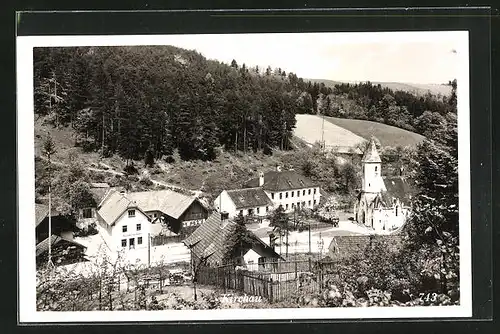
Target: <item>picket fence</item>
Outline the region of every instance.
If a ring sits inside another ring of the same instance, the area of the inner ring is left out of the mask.
[[[258,268],[261,270],[255,270],[255,268],[237,269],[231,265],[216,267],[200,267],[197,276],[197,284],[212,286],[218,289],[223,293],[239,292],[244,293],[250,296],[259,296],[266,299],[271,303],[286,301],[295,299],[300,295],[314,294],[322,292],[322,287],[323,273],[326,269],[331,270],[335,266],[334,262],[321,262],[310,260],[279,262],[265,268]]]

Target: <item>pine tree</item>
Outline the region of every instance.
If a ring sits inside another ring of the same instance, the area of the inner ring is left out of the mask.
[[[251,248],[256,241],[253,235],[246,227],[245,223],[245,219],[241,211],[234,220],[234,225],[229,235],[226,240],[225,249],[225,260],[227,261],[236,260],[238,264],[242,264],[242,260],[244,253],[247,249]]]

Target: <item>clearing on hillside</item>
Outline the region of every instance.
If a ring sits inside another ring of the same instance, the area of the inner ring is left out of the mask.
[[[370,136],[375,136],[380,142],[382,146],[389,146],[393,147],[400,146],[414,146],[421,142],[425,137],[419,134],[392,126],[381,123],[371,121],[363,120],[348,119],[329,117],[325,117],[325,123],[330,123],[350,131],[355,134],[369,140]]]
[[[294,135],[303,141],[311,145],[317,142],[321,142],[322,136],[326,147],[349,148],[353,148],[366,140],[363,137],[356,134],[347,129],[327,121],[326,116],[323,125],[323,120],[320,116],[304,114],[296,114],[296,126],[294,130]],[[323,137],[322,134],[322,128],[323,130]]]

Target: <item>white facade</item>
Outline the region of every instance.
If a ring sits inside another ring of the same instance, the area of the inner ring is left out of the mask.
[[[109,248],[113,251],[118,251],[132,249],[148,248],[148,238],[151,231],[151,223],[146,215],[141,211],[136,208],[130,208],[123,212],[113,225],[110,225],[99,218],[99,223],[102,232],[102,236]]]
[[[378,193],[382,191],[386,191],[385,185],[381,175],[381,163],[375,162],[364,162],[363,165],[363,170],[362,191],[370,193]]]
[[[312,208],[319,204],[321,196],[319,187],[309,187],[311,188],[306,188],[290,190],[276,191],[265,191],[273,203],[276,209],[280,204],[286,212],[292,212],[296,207],[303,208]]]
[[[227,212],[230,218],[233,218],[239,215],[240,211],[243,216],[251,215],[263,217],[265,216],[274,209],[272,206],[260,206],[241,208],[236,208],[236,206],[230,197],[226,190],[224,190],[217,197],[214,201],[214,206],[217,211],[222,212]]]

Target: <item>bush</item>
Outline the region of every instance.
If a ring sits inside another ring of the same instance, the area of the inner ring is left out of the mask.
[[[132,164],[128,164],[124,169],[124,173],[126,173],[128,175],[138,175],[139,173],[138,169]]]
[[[91,223],[85,228],[78,231],[74,233],[74,237],[85,237],[98,234],[97,226],[96,223]]]

